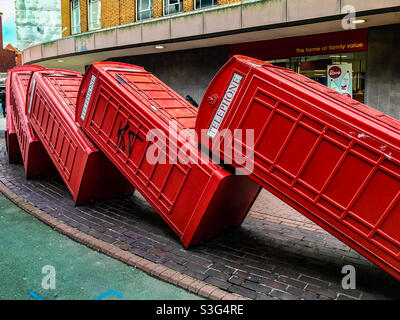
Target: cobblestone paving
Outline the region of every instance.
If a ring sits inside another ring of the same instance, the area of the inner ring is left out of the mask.
[[[303,215],[279,199],[269,192],[263,189],[260,194],[250,211],[250,216],[254,217],[258,219],[266,221],[300,228],[311,231],[315,231],[321,233],[328,233],[320,227]]]
[[[8,165],[5,147],[4,138],[0,138],[0,181],[13,191],[46,212],[83,232],[154,262],[165,266],[213,285],[227,291],[252,299],[396,299],[400,298],[400,283],[358,254],[266,191],[262,191],[242,226],[201,244],[190,250],[185,250],[175,235],[158,215],[136,191],[134,195],[104,201],[85,206],[75,207],[67,189],[60,178],[47,178],[29,181],[25,179],[23,165]],[[357,272],[357,290],[344,290],[341,286],[341,268],[347,264],[353,265]]]

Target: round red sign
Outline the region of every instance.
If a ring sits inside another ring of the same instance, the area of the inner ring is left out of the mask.
[[[337,66],[332,66],[328,71],[328,73],[329,77],[335,79],[341,76],[342,73],[341,68],[340,68]]]

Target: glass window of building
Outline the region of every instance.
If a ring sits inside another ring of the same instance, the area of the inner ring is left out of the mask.
[[[217,0],[196,0],[196,9],[198,9],[212,6],[217,5]]]
[[[357,100],[362,103],[364,103],[367,54],[365,50],[361,52],[345,53],[322,55],[298,57],[286,58],[270,60],[266,61],[278,66],[289,68],[322,84],[326,85],[344,94],[344,88],[350,87],[351,89],[349,93],[353,99]],[[329,71],[334,66],[342,67],[342,70],[347,70],[351,71],[351,77],[348,77],[344,74],[333,81],[329,82],[328,69]]]
[[[183,8],[183,0],[164,0],[164,15],[168,15],[176,13],[182,12]]]
[[[80,33],[81,31],[80,11],[80,1],[78,0],[74,0],[72,1],[71,2],[71,33],[73,34]]]
[[[137,20],[142,20],[149,19],[153,17],[153,1],[151,0],[137,0],[136,5],[137,3]]]
[[[89,31],[99,29],[101,28],[101,0],[88,0],[88,29]]]

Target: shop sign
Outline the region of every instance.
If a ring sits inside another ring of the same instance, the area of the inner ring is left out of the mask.
[[[327,67],[328,87],[341,93],[351,98],[352,98],[352,64],[348,64],[332,65],[328,65]]]
[[[351,52],[367,51],[368,47],[368,29],[355,30],[329,33],[305,36],[286,38],[271,40],[246,43],[234,44],[229,46],[229,56],[239,54],[249,56],[263,60],[294,57],[333,54]]]

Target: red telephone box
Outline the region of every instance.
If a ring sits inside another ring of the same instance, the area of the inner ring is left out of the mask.
[[[130,194],[134,191],[133,187],[106,157],[93,144],[86,136],[74,120],[76,99],[82,78],[80,73],[62,70],[47,69],[34,72],[30,80],[27,96],[26,111],[30,122],[59,173],[72,195],[76,205],[83,204],[119,194]]]
[[[11,114],[12,110],[11,101],[11,90],[10,86],[11,80],[11,73],[9,69],[6,81],[6,122],[5,139],[8,156],[9,163],[15,164],[20,162],[22,158],[21,157],[20,148],[19,150],[18,140]]]
[[[148,160],[148,151],[156,144],[148,139],[148,133],[155,129],[168,137],[171,123],[176,125],[177,133],[186,132],[189,138],[193,138],[193,132],[197,112],[195,108],[152,74],[140,67],[121,63],[104,62],[93,64],[88,68],[81,85],[77,103],[76,120],[85,132],[130,181],[176,233],[186,248],[197,243],[202,239],[215,236],[228,227],[240,225],[261,188],[245,176],[236,176],[227,171],[221,166],[210,163],[208,157],[199,151],[196,144],[185,145],[192,155],[191,161],[185,163],[172,161],[163,163],[159,161],[153,162]],[[165,155],[164,149],[173,148],[179,149],[185,144],[181,141],[168,138],[161,145],[158,157]],[[207,163],[201,164],[201,156],[206,157]]]
[[[43,70],[43,67],[32,65],[28,65],[24,66],[16,67],[9,71],[10,87],[10,96],[11,104],[10,113],[16,132],[17,139],[25,170],[26,178],[31,179],[41,176],[49,176],[56,175],[57,172],[49,157],[44,149],[42,144],[35,133],[32,129],[25,114],[25,107],[27,90],[30,77],[32,73],[37,70]]]
[[[254,144],[249,146],[243,140],[235,142],[235,150],[243,157],[249,157],[248,150],[253,151],[253,167],[249,177],[394,276],[400,280],[400,149],[400,122],[288,69],[277,67],[261,61],[242,56],[234,56],[223,67],[214,78],[208,88],[201,103],[196,123],[196,131],[212,149],[217,150],[218,156],[241,171],[241,166],[234,157],[227,154],[224,147],[225,134],[234,129],[253,130]]]

